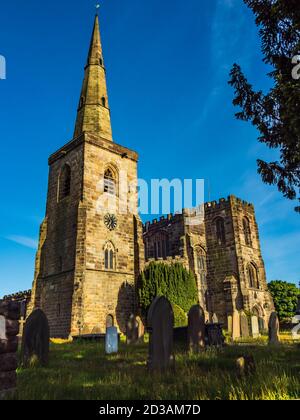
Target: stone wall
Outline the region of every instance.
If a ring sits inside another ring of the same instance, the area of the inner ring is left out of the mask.
[[[215,319],[227,325],[228,316],[232,318],[234,311],[244,311],[263,320],[266,327],[270,314],[274,307],[272,299],[268,290],[263,259],[261,253],[258,229],[253,205],[231,196],[227,198],[205,204],[203,218],[189,210],[184,210],[182,215],[171,215],[144,225],[144,238],[147,263],[155,260],[169,263],[177,261],[193,271],[197,280],[200,304],[205,310],[206,318],[210,320]],[[169,241],[168,248],[170,252],[165,256],[156,257],[158,251],[154,252],[157,241],[162,241],[165,237]],[[257,287],[250,287],[247,269],[249,264],[253,265],[257,271],[258,283]],[[217,219],[222,219],[224,226],[224,242],[219,240],[217,232]],[[249,233],[248,244],[245,237],[244,218],[249,224]],[[199,255],[205,255],[206,267],[200,266],[198,261]]]
[[[0,399],[4,398],[14,391],[16,389],[17,381],[16,375],[17,361],[18,337],[17,337],[19,330],[20,304],[17,302],[6,302],[0,299]]]

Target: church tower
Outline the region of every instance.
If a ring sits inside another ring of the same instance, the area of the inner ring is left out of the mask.
[[[49,158],[49,178],[46,216],[41,226],[39,246],[36,258],[36,264],[31,303],[29,309],[40,308],[45,312],[49,320],[52,337],[64,337],[88,334],[104,333],[108,325],[116,325],[121,332],[125,332],[125,326],[129,316],[136,308],[136,282],[138,274],[143,267],[144,254],[142,236],[142,225],[137,212],[138,203],[137,188],[137,153],[117,144],[113,140],[106,80],[106,73],[101,42],[98,14],[96,16],[84,74],[84,78],[80,96],[73,139]]]

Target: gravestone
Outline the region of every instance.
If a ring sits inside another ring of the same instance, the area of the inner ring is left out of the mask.
[[[116,327],[108,327],[106,331],[105,344],[105,348],[106,354],[114,354],[118,353],[118,331]]]
[[[260,334],[259,331],[258,317],[256,316],[252,316],[251,319],[251,323],[252,337],[254,338],[258,338]]]
[[[22,365],[26,367],[37,362],[39,365],[45,366],[48,364],[49,354],[50,330],[48,320],[44,312],[39,309],[35,309],[30,315],[26,321],[24,328],[22,340],[21,361]]]
[[[256,367],[254,357],[251,355],[246,355],[248,356],[243,356],[239,357],[236,361],[237,374],[239,377],[248,376],[254,374],[256,371]]]
[[[240,315],[238,311],[234,311],[233,313],[232,320],[232,340],[235,340],[240,338],[241,337],[240,324]]]
[[[280,343],[279,334],[280,325],[279,324],[279,320],[276,312],[273,312],[270,317],[269,322],[268,329],[269,327],[269,345],[277,345]]]
[[[129,317],[129,319],[126,326],[126,342],[128,345],[133,344],[137,344],[139,340],[139,324],[134,314]]]
[[[243,312],[242,311],[240,315],[241,331],[241,335],[243,338],[247,338],[250,337],[249,324],[247,315]]]
[[[232,321],[233,323],[232,315],[228,315],[227,319],[228,333],[230,335],[232,335]]]
[[[203,309],[199,305],[195,305],[190,309],[188,316],[188,342],[189,350],[194,352],[198,352],[205,349],[205,317]]]
[[[175,362],[173,351],[173,339],[174,317],[172,306],[168,300],[164,297],[156,297],[152,303],[148,312],[148,329],[150,334],[149,345],[149,353],[148,366],[151,371],[163,371],[170,368],[174,368]]]
[[[220,347],[224,346],[225,340],[222,329],[222,324],[215,324],[211,323],[209,324],[205,324],[206,338],[206,342],[208,346],[216,347]]]
[[[212,323],[214,324],[218,324],[218,318],[216,314],[214,312],[212,319]]]
[[[17,379],[16,375],[17,361],[18,339],[19,325],[20,307],[17,302],[5,302],[0,299],[0,400],[6,398],[15,392],[17,385]]]
[[[142,320],[138,315],[136,318],[138,325],[138,332],[139,342],[144,342],[145,329],[144,324]]]

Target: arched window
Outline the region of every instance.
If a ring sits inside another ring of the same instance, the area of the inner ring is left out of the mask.
[[[246,218],[244,218],[243,221],[243,229],[245,241],[245,244],[250,247],[252,246],[251,233],[250,224],[248,219]]]
[[[62,169],[59,179],[59,201],[61,201],[62,200],[70,195],[71,185],[71,171],[70,166],[66,164]]]
[[[105,246],[104,252],[105,268],[107,270],[114,270],[115,268],[115,249],[112,243],[110,242],[108,242]]]
[[[207,276],[207,258],[205,250],[201,247],[200,246],[196,248],[196,267],[200,280],[202,286],[206,286],[207,280],[206,282]]]
[[[116,177],[115,177],[113,172],[111,169],[107,169],[104,174],[104,192],[112,195],[116,195],[117,190],[116,183]]]
[[[101,98],[102,104],[103,105],[101,106],[106,107],[106,98],[104,97]]]
[[[249,286],[252,288],[258,289],[259,287],[258,271],[255,265],[251,263],[250,263],[247,268],[247,273]]]
[[[224,219],[220,217],[216,219],[216,234],[219,245],[225,245],[226,243],[225,226]]]

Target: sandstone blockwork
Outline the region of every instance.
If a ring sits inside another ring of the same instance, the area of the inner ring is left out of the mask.
[[[6,302],[0,299],[0,399],[5,398],[10,394],[15,391],[17,384],[16,372],[17,366],[17,358],[18,340],[20,309],[20,305],[16,302]]]
[[[145,258],[147,263],[154,260],[169,263],[180,262],[187,268],[193,271],[197,279],[199,295],[199,301],[205,312],[207,320],[212,321],[216,319],[226,325],[236,311],[243,311],[257,318],[261,332],[267,330],[268,322],[270,315],[274,309],[272,298],[268,290],[265,269],[261,251],[258,229],[253,206],[233,196],[218,202],[205,203],[203,211],[203,219],[199,222],[193,224],[193,220],[200,216],[186,209],[180,214],[167,216],[144,225]]]
[[[137,280],[146,260],[179,261],[196,274],[199,293],[199,302],[208,320],[217,319],[224,324],[235,311],[247,311],[257,318],[262,329],[267,328],[269,315],[273,310],[273,303],[267,288],[266,278],[253,206],[234,197],[205,205],[203,222],[194,224],[186,221],[198,217],[187,211],[180,215],[170,216],[143,226],[138,214],[137,173],[138,153],[114,143],[112,133],[103,55],[99,30],[99,22],[96,16],[80,97],[73,139],[49,158],[49,177],[46,216],[41,226],[31,298],[27,308],[27,314],[38,308],[42,309],[48,318],[51,337],[63,337],[105,333],[107,325],[117,327],[119,332],[126,333],[126,324],[131,314],[138,313],[136,293]]]

